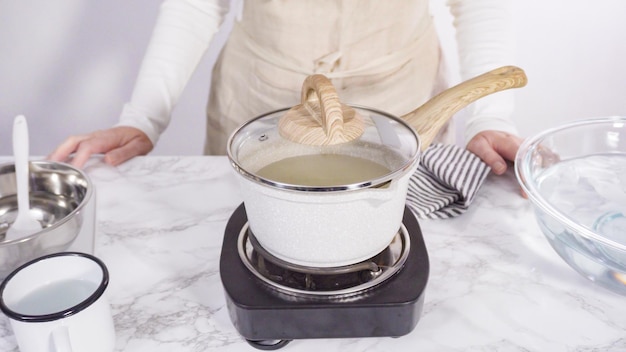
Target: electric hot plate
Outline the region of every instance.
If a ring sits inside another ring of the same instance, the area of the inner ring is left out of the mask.
[[[231,216],[226,226],[220,261],[220,272],[230,318],[238,332],[253,346],[259,349],[270,350],[281,348],[293,339],[376,337],[399,337],[407,334],[414,329],[421,315],[429,272],[429,259],[418,222],[409,208],[405,208],[402,225],[391,244],[379,254],[363,262],[347,266],[332,268],[305,267],[285,262],[263,249],[249,229],[244,205],[242,203]]]

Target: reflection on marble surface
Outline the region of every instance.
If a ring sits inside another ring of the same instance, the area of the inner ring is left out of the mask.
[[[422,318],[413,332],[400,338],[366,338],[303,340],[295,341],[285,347],[283,351],[406,351],[626,351],[626,298],[594,285],[568,267],[550,247],[537,226],[529,203],[521,197],[513,173],[502,177],[490,176],[468,212],[455,219],[420,221],[430,258],[431,271]],[[107,264],[112,280],[107,293],[112,304],[117,334],[117,350],[133,352],[186,351],[255,351],[238,334],[228,316],[218,268],[223,233],[227,220],[242,199],[235,179],[226,157],[140,157],[115,168],[94,159],[85,169],[98,188],[95,254]],[[0,351],[18,351],[7,319],[0,317]]]

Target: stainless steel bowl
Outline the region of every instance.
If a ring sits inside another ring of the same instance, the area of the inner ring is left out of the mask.
[[[519,149],[515,162],[515,169],[518,180],[534,206],[537,220],[545,236],[554,249],[569,265],[586,278],[615,292],[626,295],[626,117],[614,116],[573,122],[543,132],[526,140]]]
[[[30,191],[29,195],[31,212],[42,224],[43,230],[26,237],[12,240],[4,240],[6,232],[17,216],[17,205],[15,171],[13,163],[0,165],[0,279],[4,279],[13,269],[30,260],[46,254],[63,251],[69,248],[79,233],[85,220],[84,208],[92,196],[93,188],[91,181],[85,173],[67,164],[47,161],[32,161],[29,166],[29,183]]]

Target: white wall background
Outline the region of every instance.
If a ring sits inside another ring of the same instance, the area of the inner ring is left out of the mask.
[[[13,116],[24,113],[29,121],[31,137],[31,154],[45,156],[67,136],[109,127],[115,123],[123,104],[130,96],[133,84],[158,11],[159,2],[154,0],[118,0],[96,1],[68,0],[45,1],[35,0],[0,0],[0,155],[12,155],[11,132]],[[528,86],[516,91],[517,101],[514,118],[523,137],[568,120],[607,115],[626,115],[626,6],[624,0],[514,0],[518,65],[526,70],[529,80]],[[198,155],[202,153],[205,120],[204,115],[211,67],[230,25],[228,24],[197,70],[175,110],[172,123],[152,153],[163,155]],[[451,18],[441,0],[433,0],[433,9],[446,51],[453,53],[455,48]]]

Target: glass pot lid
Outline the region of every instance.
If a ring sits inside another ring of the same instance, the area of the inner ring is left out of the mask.
[[[338,191],[380,186],[411,171],[419,160],[420,140],[413,128],[400,118],[374,109],[340,103],[332,86],[311,86],[308,77],[302,92],[302,103],[296,106],[267,113],[251,120],[240,127],[231,135],[228,144],[228,154],[233,167],[245,177],[253,181],[277,188],[300,191]],[[335,121],[324,115],[335,114]]]
[[[289,109],[272,112],[256,118],[239,128],[231,137],[228,144],[228,153],[234,168],[247,178],[268,185],[286,189],[310,191],[345,190],[376,186],[380,185],[412,169],[418,163],[419,151],[429,146],[439,131],[458,111],[479,98],[503,90],[526,86],[527,79],[523,70],[514,66],[503,66],[482,74],[449,88],[432,98],[421,106],[399,118],[370,108],[351,106],[341,103],[334,88],[328,79],[322,75],[313,75],[306,78],[303,85],[301,103]],[[383,171],[369,172],[383,166]],[[298,177],[284,178],[293,174]],[[352,176],[343,178],[334,176]]]

